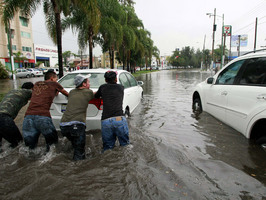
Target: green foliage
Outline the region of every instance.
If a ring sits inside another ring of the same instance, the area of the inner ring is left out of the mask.
[[[1,62],[0,64],[0,79],[5,79],[9,78],[9,76],[8,72],[5,68]]]

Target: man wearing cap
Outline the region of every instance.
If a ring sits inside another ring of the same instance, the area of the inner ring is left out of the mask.
[[[44,136],[46,143],[46,150],[49,151],[50,145],[54,144],[58,142],[58,137],[57,132],[52,121],[50,113],[50,107],[52,103],[55,96],[60,92],[64,95],[68,97],[68,93],[57,81],[57,76],[55,72],[49,71],[44,76],[45,81],[39,81],[35,83],[32,94],[31,101],[27,110],[24,118],[22,131],[25,144],[27,146],[31,149],[33,149],[37,146],[40,133]]]
[[[104,76],[105,78],[106,84],[101,85],[98,90],[95,94],[95,98],[103,98],[103,111],[101,120],[101,126],[103,146],[103,151],[114,148],[117,137],[121,146],[129,145],[129,136],[127,120],[123,115],[123,111],[122,106],[124,95],[124,87],[117,83],[117,73],[114,71],[107,71]]]
[[[86,126],[85,121],[86,123],[86,113],[89,101],[93,98],[93,91],[89,89],[90,87],[90,83],[89,78],[79,74],[75,77],[74,82],[76,88],[70,91],[68,98],[68,102],[66,110],[63,115],[60,123],[60,127],[62,135],[68,138],[71,142],[74,149],[74,153],[73,160],[80,160],[85,159],[85,151],[86,137],[85,132]]]

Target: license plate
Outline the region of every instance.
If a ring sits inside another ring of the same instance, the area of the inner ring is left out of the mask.
[[[66,111],[67,104],[62,104],[61,107],[61,111],[62,113]]]

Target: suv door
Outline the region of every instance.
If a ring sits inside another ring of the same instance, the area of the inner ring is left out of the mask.
[[[259,58],[253,58],[246,61],[242,71],[240,75],[235,83],[231,88],[230,92],[227,96],[226,119],[228,123],[234,128],[240,132],[245,134],[248,139],[250,137],[246,135],[246,129],[250,120],[257,114],[262,111],[266,109],[266,58],[261,57]]]
[[[244,62],[245,61],[237,61],[228,66],[222,71],[219,74],[215,82],[215,84],[211,85],[210,86],[208,90],[206,90],[206,97],[205,95],[206,101],[206,110],[211,114],[217,118],[224,122],[226,121],[225,116],[226,118],[225,111],[227,100],[227,96],[229,93],[236,78],[240,68]]]

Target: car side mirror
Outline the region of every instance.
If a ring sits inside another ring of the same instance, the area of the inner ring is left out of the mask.
[[[207,79],[207,84],[212,84],[214,80],[214,79],[215,78],[211,77]]]
[[[138,83],[137,81],[138,85],[142,86],[143,84],[144,86],[144,82],[142,81],[138,81]]]

